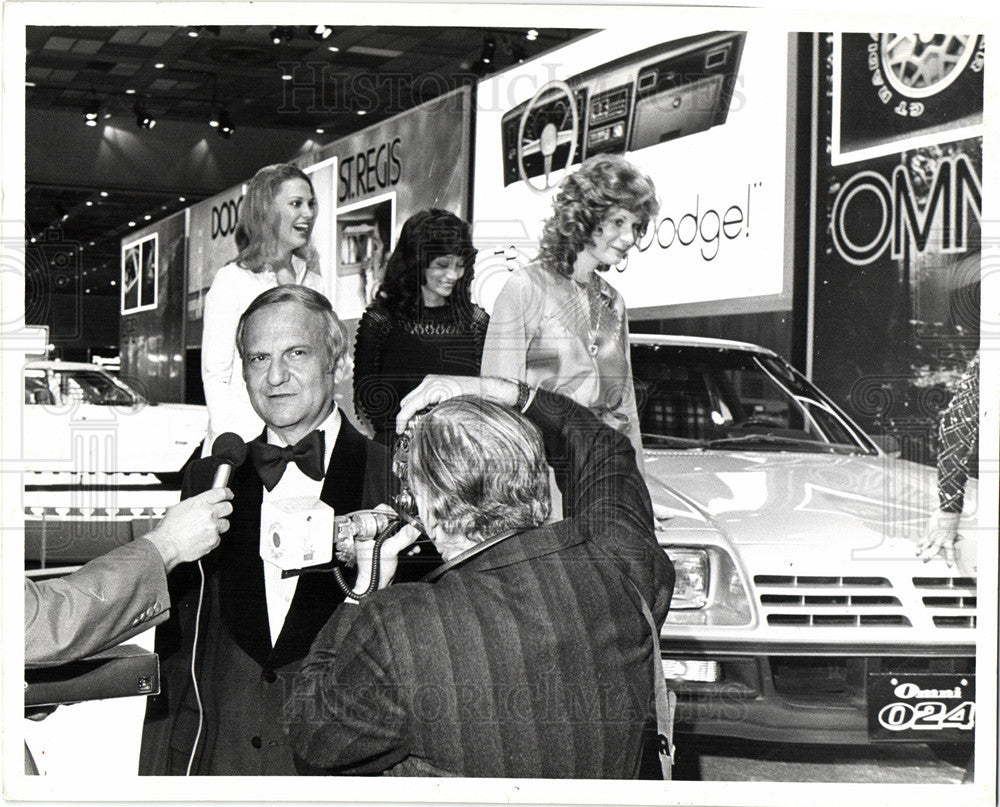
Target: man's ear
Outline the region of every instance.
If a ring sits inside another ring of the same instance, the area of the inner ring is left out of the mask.
[[[333,370],[335,384],[339,385],[347,381],[347,380],[352,368],[350,363],[345,355],[336,361]]]

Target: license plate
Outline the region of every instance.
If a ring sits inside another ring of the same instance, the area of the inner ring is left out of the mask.
[[[975,676],[970,674],[883,673],[869,673],[867,683],[868,733],[870,739],[884,741],[951,741],[972,742],[975,722]]]

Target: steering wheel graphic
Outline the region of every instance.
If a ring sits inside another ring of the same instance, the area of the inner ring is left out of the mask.
[[[569,149],[565,165],[556,167],[557,171],[571,166],[575,155],[579,129],[579,120],[577,106],[573,91],[565,81],[553,80],[545,84],[536,92],[521,115],[517,143],[517,166],[520,177],[531,190],[540,194],[546,193],[555,183],[549,179],[553,169],[553,156],[559,146],[569,143]],[[535,138],[525,142],[525,128],[531,114],[540,104],[544,96],[553,92],[554,96],[545,99],[548,104],[563,95],[568,103],[568,115],[564,115],[558,126],[549,120]],[[531,182],[524,167],[524,157],[539,154],[543,160],[543,186],[539,187]]]

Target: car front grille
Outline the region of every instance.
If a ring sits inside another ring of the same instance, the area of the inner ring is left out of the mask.
[[[897,591],[887,577],[874,576],[756,575],[754,581],[760,607],[768,625],[780,627],[913,627],[915,620],[924,620],[924,614],[907,613],[905,602],[907,598],[921,602],[932,625],[941,628],[974,628],[976,624],[976,579],[966,577],[916,577],[901,583],[907,591]],[[912,583],[912,589],[906,586],[906,582]]]
[[[972,629],[976,628],[977,587],[975,578],[965,577],[914,577],[912,581],[915,589],[920,592],[923,605],[929,610],[933,624],[937,627],[946,628],[968,628]]]

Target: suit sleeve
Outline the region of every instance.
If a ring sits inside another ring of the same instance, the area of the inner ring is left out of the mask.
[[[977,444],[979,428],[979,354],[977,354],[966,369],[949,404],[941,414],[938,427],[939,449],[937,460],[939,507],[942,512],[962,513],[964,505],[964,493],[969,473],[969,462]]]
[[[341,605],[317,637],[301,670],[296,676],[291,699],[286,705],[286,718],[299,769],[302,773],[377,774],[394,766],[408,755],[404,693],[394,678],[391,647],[376,610],[367,603],[359,606]]]
[[[25,665],[30,668],[63,664],[107,649],[159,623],[165,618],[170,605],[165,570],[161,557],[152,543],[144,539],[139,539],[91,561],[76,572],[61,578],[37,582],[25,579]]]
[[[556,477],[562,481],[562,493],[573,529],[584,534],[593,545],[631,579],[642,593],[659,624],[665,619],[673,589],[674,573],[672,564],[656,540],[649,492],[637,467],[634,448],[625,436],[599,421],[593,414],[564,396],[538,389],[526,415],[542,431],[547,457],[556,470]]]

